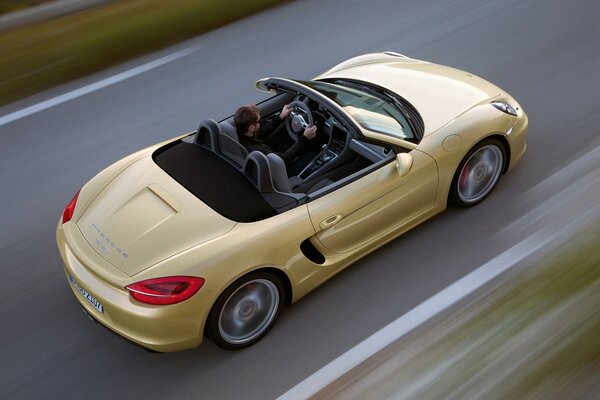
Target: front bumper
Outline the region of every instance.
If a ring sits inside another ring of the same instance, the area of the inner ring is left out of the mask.
[[[63,261],[66,278],[75,297],[88,314],[98,322],[126,339],[148,349],[160,352],[177,351],[195,347],[202,343],[205,318],[210,310],[207,304],[211,304],[200,292],[188,300],[177,304],[165,306],[154,306],[141,303],[131,298],[124,285],[110,283],[94,272],[92,265],[106,263],[86,242],[73,221],[63,225],[59,222],[56,233],[57,244]]]
[[[510,170],[519,162],[526,150],[526,141],[528,130],[528,117],[519,104],[514,101],[510,102],[518,105],[518,115],[515,123],[505,136],[509,144],[511,157],[510,158],[510,163],[507,168],[506,173]]]

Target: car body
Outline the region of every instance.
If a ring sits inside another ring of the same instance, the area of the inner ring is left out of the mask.
[[[450,202],[464,207],[477,204],[490,194],[501,175],[513,168],[525,151],[528,120],[520,105],[502,89],[469,73],[390,52],[362,55],[346,61],[308,82],[271,77],[257,82],[258,88],[275,94],[259,104],[263,121],[276,118],[283,104],[295,104],[286,126],[290,141],[312,122],[318,126],[318,135],[300,174],[281,180],[281,163],[276,156],[244,152],[231,132],[233,116],[216,123],[208,119],[196,131],[147,148],[116,162],[89,181],[67,206],[57,228],[57,241],[69,284],[77,300],[95,320],[135,343],[155,351],[175,351],[199,346],[207,335],[223,348],[234,349],[251,345],[265,335],[275,321],[282,305],[293,303],[356,260],[445,209]]]

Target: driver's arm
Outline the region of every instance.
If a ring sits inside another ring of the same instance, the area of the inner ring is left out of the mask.
[[[265,141],[269,140],[272,135],[276,133],[277,130],[289,115],[293,108],[286,104],[282,109],[278,117],[272,118],[260,126],[258,134],[258,138]]]
[[[261,123],[257,137],[264,141],[268,141],[271,137],[273,135],[277,132],[279,127],[282,125],[283,121],[282,119],[276,117],[272,118],[264,123],[265,124]]]

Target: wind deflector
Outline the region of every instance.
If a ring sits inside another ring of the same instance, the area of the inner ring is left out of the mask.
[[[157,165],[194,195],[218,213],[229,219],[239,222],[251,222],[261,220],[278,214],[249,181],[233,166],[212,152],[195,144],[178,141],[157,150],[152,157]]]

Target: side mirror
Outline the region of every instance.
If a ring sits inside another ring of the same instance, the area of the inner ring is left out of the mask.
[[[270,78],[262,78],[256,82],[256,88],[259,90],[270,93],[276,93],[275,86],[270,82]]]
[[[413,163],[413,156],[407,153],[399,153],[396,158],[397,158],[397,162],[396,166],[399,174],[402,177],[407,175],[411,168]]]

